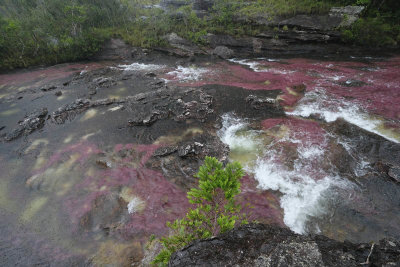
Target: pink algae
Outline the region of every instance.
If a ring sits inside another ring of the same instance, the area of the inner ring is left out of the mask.
[[[66,147],[57,152],[52,155],[44,166],[39,169],[34,171],[34,175],[42,173],[53,165],[57,164],[64,160],[67,160],[71,155],[75,153],[79,154],[77,161],[82,165],[92,156],[98,154],[102,152],[96,145],[86,142],[79,142],[79,143],[72,145]]]
[[[289,89],[294,86],[304,84],[307,92],[321,89],[338,98],[343,98],[366,109],[372,113],[380,115],[388,119],[400,120],[400,57],[395,57],[385,61],[371,63],[348,61],[319,61],[307,59],[289,59],[284,62],[277,61],[257,60],[245,61],[241,64],[252,63],[254,70],[244,65],[224,62],[216,64],[209,68],[209,72],[197,81],[186,81],[180,86],[200,86],[208,84],[215,84],[239,87],[250,90],[282,90],[280,98],[284,107],[291,109],[304,95]]]
[[[254,178],[246,174],[241,181],[241,192],[237,198],[238,202],[243,208],[242,212],[248,215],[248,220],[251,221],[256,220],[262,222],[275,224],[280,225],[284,228],[283,215],[283,211],[280,206],[279,197],[274,192],[262,190],[257,188],[258,183]]]
[[[57,65],[47,68],[41,69],[37,69],[33,71],[20,71],[13,73],[0,75],[0,85],[12,85],[16,86],[28,83],[33,84],[31,83],[37,82],[36,86],[67,77],[72,74],[84,70],[88,71],[96,69],[103,67],[103,64],[97,63],[89,63],[85,64],[79,63],[73,64],[63,64]]]
[[[311,120],[303,119],[288,117],[289,118],[268,119],[261,122],[263,129],[267,130],[276,126],[284,126],[288,127],[289,131],[289,138],[296,141],[300,140],[302,144],[306,144],[310,145],[314,144],[317,145],[321,145],[325,144],[326,140],[326,130],[322,129],[319,123]]]
[[[119,233],[126,238],[152,234],[165,234],[167,230],[166,222],[183,217],[190,205],[186,197],[186,193],[165,178],[160,172],[148,168],[147,166],[152,155],[159,145],[116,144],[110,154],[99,149],[93,144],[86,142],[68,146],[55,153],[50,159],[47,165],[36,172],[42,173],[47,169],[67,160],[73,154],[81,154],[75,163],[81,166],[82,172],[93,163],[96,158],[100,155],[109,159],[112,164],[110,168],[98,168],[94,174],[88,175],[82,174],[82,180],[76,184],[62,199],[64,210],[69,216],[73,232],[80,228],[82,218],[88,213],[101,211],[97,210],[95,205],[97,198],[108,200],[108,196],[116,196],[122,187],[130,188],[132,194],[143,202],[143,208],[130,214],[124,208],[127,218],[118,228]],[[251,178],[247,176],[242,180],[242,192],[237,199],[243,206],[245,212],[251,214],[250,218],[283,225],[282,212],[279,206],[279,199],[274,193],[261,190],[257,188],[257,183]]]
[[[149,169],[145,166],[154,152],[159,146],[153,145],[119,144],[114,147],[113,153],[109,155],[109,159],[112,163],[113,167],[103,169],[99,167],[94,175],[83,177],[82,181],[75,185],[72,190],[68,192],[64,199],[64,205],[72,223],[78,228],[81,219],[84,215],[93,210],[96,199],[107,196],[119,191],[121,187],[125,187],[130,188],[132,193],[144,202],[144,210],[129,214],[129,220],[119,228],[127,236],[140,233],[145,234],[155,233],[160,234],[165,233],[166,229],[166,222],[171,221],[179,217],[183,216],[189,206],[185,193],[174,184],[168,181],[162,174],[157,171]],[[80,143],[68,146],[53,155],[46,166],[35,172],[42,173],[48,168],[65,161],[73,154],[81,154],[75,164],[79,164],[84,168],[93,163],[92,157],[99,154],[103,155],[107,155],[107,153],[97,148],[94,144],[86,143]],[[129,152],[124,156],[120,156],[114,153],[123,152],[121,151]]]

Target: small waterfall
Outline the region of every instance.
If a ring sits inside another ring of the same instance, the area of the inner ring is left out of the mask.
[[[311,229],[306,225],[310,218],[320,216],[326,212],[323,203],[331,188],[344,185],[343,180],[332,172],[323,170],[319,166],[325,158],[326,148],[325,136],[321,135],[317,137],[305,138],[309,133],[305,132],[307,127],[298,126],[287,119],[292,129],[288,129],[287,122],[280,126],[281,130],[275,133],[275,137],[271,140],[268,134],[264,131],[257,131],[249,129],[249,124],[231,114],[226,114],[222,117],[223,126],[219,133],[221,140],[231,148],[231,159],[240,160],[247,172],[253,174],[261,189],[279,191],[282,195],[279,203],[284,211],[284,223],[296,233],[318,232],[318,227]],[[293,156],[292,160],[286,159]],[[247,155],[252,153],[253,157]]]

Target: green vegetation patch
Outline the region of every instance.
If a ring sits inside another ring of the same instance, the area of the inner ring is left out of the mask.
[[[184,218],[175,220],[173,223],[166,223],[171,230],[171,234],[167,237],[161,238],[161,242],[164,247],[152,263],[159,266],[167,266],[171,256],[174,252],[182,248],[196,240],[209,238],[232,229],[237,225],[247,223],[246,216],[241,213],[241,206],[235,203],[235,196],[239,194],[241,185],[240,180],[243,176],[244,172],[241,166],[238,162],[230,163],[225,166],[215,158],[211,157],[206,157],[204,165],[200,167],[198,174],[196,176],[199,180],[198,188],[192,188],[187,195],[189,202],[194,205],[187,213]]]

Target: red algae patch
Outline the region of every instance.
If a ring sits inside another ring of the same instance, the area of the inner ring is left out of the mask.
[[[95,144],[84,142],[68,146],[53,154],[45,166],[35,171],[33,176],[27,181],[28,185],[54,192],[58,197],[70,219],[71,231],[96,231],[100,227],[113,228],[113,234],[121,235],[126,238],[133,237],[137,235],[164,234],[166,230],[166,223],[184,215],[189,206],[185,192],[169,181],[159,172],[148,168],[147,165],[150,158],[159,145],[117,144],[111,152],[100,150]]]
[[[231,60],[231,62],[222,62],[212,65],[207,65],[206,70],[200,66],[198,75],[193,74],[191,79],[181,79],[177,76],[165,75],[164,78],[171,83],[177,83],[181,86],[202,86],[208,84],[215,84],[240,87],[250,90],[282,90],[282,95],[278,98],[287,110],[291,110],[303,96],[303,93],[322,89],[337,98],[344,98],[348,101],[367,109],[371,113],[380,115],[388,119],[400,120],[400,74],[400,56],[385,61],[379,62],[329,61],[319,61],[307,59],[288,59],[284,61],[260,59],[252,60]],[[299,92],[292,89],[299,85],[304,85],[304,92]],[[196,73],[196,68],[191,68],[192,73]]]
[[[32,86],[39,86],[52,81],[67,77],[75,73],[84,71],[88,71],[104,67],[104,64],[98,63],[94,63],[80,64],[82,63],[56,65],[51,67],[29,71],[18,71],[14,73],[6,74],[0,74],[0,85],[19,86],[28,83]]]

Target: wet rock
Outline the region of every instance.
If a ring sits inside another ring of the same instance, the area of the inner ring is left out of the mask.
[[[158,88],[164,87],[165,85],[165,81],[161,80],[157,80],[155,81],[150,83],[150,86],[157,89]]]
[[[62,93],[61,91],[57,91],[55,94],[55,96],[59,97],[60,95],[61,97]]]
[[[101,77],[100,77],[95,79],[94,78],[93,82],[100,86],[105,84],[107,83],[111,83],[109,82],[113,80],[111,78]]]
[[[11,141],[18,138],[24,133],[24,130],[21,126],[20,128],[14,129],[11,133],[7,134],[6,133],[5,140],[7,141]]]
[[[178,149],[178,147],[177,146],[174,146],[170,147],[163,147],[159,148],[154,152],[153,156],[156,157],[164,157],[169,155],[177,151]]]
[[[106,159],[98,159],[97,161],[96,159],[96,164],[101,167],[106,169],[107,168],[112,168],[113,166],[112,162],[110,160]]]
[[[52,113],[52,118],[55,123],[60,124],[64,123],[67,119],[71,120],[72,119],[79,113],[84,111],[85,110],[90,107],[90,100],[88,99],[76,99],[73,103],[65,105],[61,107]]]
[[[212,52],[212,54],[224,59],[226,59],[230,58],[234,56],[234,51],[225,46],[217,46]]]
[[[356,80],[348,80],[346,81],[337,83],[339,84],[346,87],[360,87],[366,85],[366,83],[362,81]]]
[[[45,92],[54,90],[58,88],[56,85],[48,85],[46,86],[45,86],[41,88],[40,89],[40,90]]]
[[[153,156],[155,160],[153,166],[160,168],[165,177],[184,189],[188,189],[194,186],[197,181],[193,176],[197,173],[199,168],[203,163],[205,156],[212,156],[217,158],[223,162],[227,162],[229,151],[229,147],[222,143],[218,137],[208,134],[201,134],[189,139],[191,140],[182,141],[175,145],[160,148],[156,150]]]
[[[388,175],[398,183],[400,183],[400,167],[393,167],[389,169],[388,174]]]
[[[94,81],[90,82],[89,83],[88,90],[89,88],[89,95],[95,95],[100,88],[108,88],[114,85],[116,85],[116,82],[114,78],[110,77],[98,77],[94,79],[92,80]]]
[[[234,112],[237,116],[258,119],[262,119],[285,116],[283,109],[278,101],[274,104],[270,103],[272,99],[277,99],[282,91],[280,90],[247,90],[238,87],[221,85],[205,85],[203,87],[207,93],[213,97],[213,104],[212,106],[215,114],[220,114],[220,115],[231,112]],[[254,109],[251,104],[251,99],[259,99],[263,102],[261,109]],[[256,96],[254,97],[247,98],[251,95]]]
[[[132,97],[129,97],[125,105],[126,109],[131,113],[128,124],[132,126],[148,126],[161,119],[172,119],[176,121],[184,121],[188,119],[194,119],[203,122],[214,112],[212,108],[211,109],[213,96],[207,94],[201,89],[178,89],[160,89],[159,90],[147,93],[142,93]],[[183,99],[187,101],[186,103]]]
[[[162,114],[160,111],[154,110],[149,114],[144,110],[142,112],[134,113],[136,114],[132,115],[132,118],[128,120],[128,124],[131,126],[149,126],[159,119],[160,119]]]
[[[371,266],[390,266],[393,262],[395,267],[400,261],[400,246],[399,242],[391,240],[383,240],[378,244],[353,244],[349,242],[342,243],[322,236],[302,236],[294,233],[287,229],[276,226],[259,224],[252,224],[237,228],[217,237],[206,240],[197,241],[172,255],[169,266],[358,266],[361,264]]]
[[[119,194],[115,192],[110,194],[105,195],[101,195],[94,200],[91,208],[80,220],[80,225],[82,229],[89,230],[95,232],[102,232],[106,235],[109,235],[118,228],[122,221],[126,219],[128,215],[127,204],[119,195]]]
[[[295,91],[297,93],[304,94],[306,90],[306,86],[304,84],[300,84],[298,85],[292,86],[293,91]]]
[[[258,110],[265,108],[265,106],[277,105],[277,100],[269,97],[263,98],[254,95],[250,95],[246,98],[246,102],[250,104],[253,109]]]
[[[92,96],[96,94],[98,92],[94,89],[90,90],[89,91],[89,95]]]
[[[153,72],[149,72],[145,74],[145,76],[150,77],[156,77],[156,74]]]
[[[90,102],[90,107],[94,107],[106,105],[111,105],[111,104],[123,102],[125,100],[117,101],[117,100],[112,98],[110,99],[111,98],[107,98],[105,99],[101,99],[93,101]]]
[[[178,147],[177,151],[179,157],[185,157],[191,154],[198,155],[201,151],[204,146],[204,144],[197,142],[195,142],[191,144],[186,144]]]
[[[19,127],[15,129],[10,133],[5,136],[5,140],[7,141],[11,141],[18,138],[19,137],[24,134],[29,134],[33,132],[38,129],[42,128],[45,122],[46,116],[48,112],[47,108],[44,108],[36,110],[35,111],[26,116],[23,120],[19,122]]]

